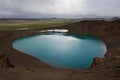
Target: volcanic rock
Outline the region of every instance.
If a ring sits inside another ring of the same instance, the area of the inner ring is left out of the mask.
[[[13,68],[14,67],[11,63],[8,57],[2,52],[0,52],[0,69],[2,69]]]

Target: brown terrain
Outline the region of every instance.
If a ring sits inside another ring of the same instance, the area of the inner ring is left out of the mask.
[[[112,21],[106,21],[102,20],[98,21],[89,21],[85,20],[77,23],[69,24],[71,25],[60,26],[49,28],[32,29],[28,30],[17,30],[0,32],[0,80],[120,80],[120,20]],[[35,58],[29,55],[27,55],[16,50],[12,48],[12,42],[16,39],[21,37],[30,36],[28,35],[42,34],[38,31],[44,30],[48,30],[46,29],[67,29],[69,30],[68,33],[73,34],[88,34],[93,35],[101,39],[106,43],[108,51],[107,52],[105,56],[106,57],[101,59],[97,58],[94,58],[93,63],[89,69],[77,70],[68,70],[64,69],[54,68]]]

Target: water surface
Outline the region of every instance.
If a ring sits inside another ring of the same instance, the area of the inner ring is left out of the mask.
[[[103,41],[102,41],[95,37],[88,35],[72,35],[65,33],[57,33],[53,32],[55,33],[47,33],[40,35],[31,36],[18,39],[13,42],[13,47],[18,50],[25,53],[33,56],[54,67],[58,68],[75,69],[80,69],[89,68],[92,63],[94,58],[97,57],[102,58],[106,52],[106,46]]]

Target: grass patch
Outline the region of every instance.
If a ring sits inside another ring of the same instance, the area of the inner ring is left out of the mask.
[[[117,49],[120,50],[120,48]]]
[[[47,27],[51,27],[63,25],[69,24],[79,21],[77,20],[4,20],[0,22],[0,31],[11,30],[21,28],[36,28]]]

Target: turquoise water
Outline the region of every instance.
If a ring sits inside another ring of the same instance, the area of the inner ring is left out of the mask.
[[[93,58],[98,57],[102,58],[106,52],[106,46],[103,41],[100,40],[95,37],[88,35],[72,35],[65,33],[46,33],[46,34],[31,36],[18,39],[13,42],[13,48],[14,48],[20,51],[33,56],[50,65],[56,68],[76,69],[80,69],[89,68],[93,61]]]

